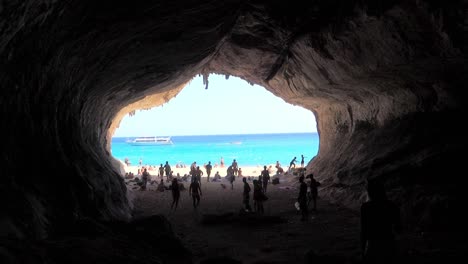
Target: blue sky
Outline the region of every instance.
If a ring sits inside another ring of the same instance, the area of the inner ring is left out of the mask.
[[[159,136],[204,135],[227,134],[289,133],[300,132],[316,132],[316,121],[312,112],[301,107],[288,104],[282,99],[274,95],[261,86],[248,84],[245,80],[231,76],[227,81],[224,76],[211,74],[209,78],[209,86],[206,91],[201,77],[197,75],[179,94],[164,105],[147,110],[136,111],[134,116],[126,115],[122,120],[119,127],[114,133],[114,137]],[[294,125],[290,125],[290,120]]]

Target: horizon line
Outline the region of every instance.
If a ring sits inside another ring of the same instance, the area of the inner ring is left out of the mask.
[[[177,135],[171,136],[163,135],[157,137],[168,137],[187,136],[224,136],[243,135],[256,135],[275,134],[309,134],[307,133],[314,134],[318,134],[318,132],[314,131],[310,132],[280,132],[274,133],[276,132],[270,133],[249,133],[229,134],[202,134],[182,135]],[[112,138],[122,138],[141,137],[148,137],[146,136],[112,136]]]

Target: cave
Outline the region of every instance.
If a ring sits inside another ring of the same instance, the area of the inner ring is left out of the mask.
[[[145,263],[190,263],[190,252],[181,249],[176,259],[169,260],[166,249],[180,247],[180,241],[171,235],[169,223],[161,215],[145,219],[132,219],[132,209],[118,165],[109,152],[111,136],[121,118],[129,112],[163,104],[173,97],[196,75],[203,75],[209,90],[209,74],[235,76],[261,86],[287,102],[311,110],[316,117],[320,141],[319,153],[307,165],[325,183],[320,193],[327,200],[358,211],[367,179],[384,179],[390,197],[401,205],[401,215],[407,229],[415,232],[440,234],[441,243],[452,244],[451,251],[437,250],[428,252],[427,259],[437,260],[462,255],[467,246],[452,238],[453,234],[465,235],[467,218],[463,212],[466,204],[464,166],[464,151],[467,145],[461,122],[466,118],[466,99],[468,35],[468,5],[466,1],[398,0],[256,1],[200,1],[178,0],[163,2],[146,1],[20,1],[0,1],[0,73],[3,138],[1,180],[2,209],[0,231],[0,255],[3,263],[79,263],[87,259],[94,263],[122,262]],[[145,225],[149,221],[161,223],[164,232],[147,228],[144,244],[136,234],[140,232],[137,223]],[[152,244],[162,237],[172,242],[148,254]]]

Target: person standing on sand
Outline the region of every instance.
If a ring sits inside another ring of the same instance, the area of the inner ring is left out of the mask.
[[[257,180],[253,180],[254,194],[253,192],[254,205],[255,211],[262,214],[264,213],[264,209],[263,202],[265,201],[265,197],[266,197],[262,190],[262,184],[261,182]]]
[[[190,174],[192,174],[192,176],[195,171],[197,167],[197,166],[196,162],[193,162],[190,167]]]
[[[301,153],[301,167],[304,167],[304,157]]]
[[[211,181],[210,180],[210,177],[212,169],[211,161],[209,161],[205,168],[206,169],[207,177],[207,182]]]
[[[162,179],[164,175],[164,168],[163,164],[160,164],[159,171],[159,177]]]
[[[307,198],[307,185],[304,181],[304,176],[301,175],[299,178],[300,185],[298,198],[297,200],[299,203],[299,205],[301,213],[301,221],[306,221],[308,218]]]
[[[247,179],[244,177],[242,180],[244,184],[243,196],[243,200],[244,210],[247,212],[251,212],[252,208],[251,210],[249,199],[250,201],[250,194],[251,188],[249,184],[247,183]]]
[[[313,202],[313,210],[316,211],[317,209],[318,188],[318,186],[322,185],[316,180],[315,179],[313,173],[311,173],[306,177],[310,179],[310,181],[308,189],[310,189],[310,192],[308,192],[308,198],[307,205],[309,205],[312,200]]]
[[[220,167],[223,168],[224,166],[224,161],[223,157],[221,157],[220,162]]]
[[[238,174],[238,164],[236,160],[237,159],[233,159],[232,166],[234,175],[237,176]]]
[[[195,178],[197,179],[200,186],[201,188],[201,178],[203,174],[203,171],[199,168],[201,167],[197,166],[195,172]]]
[[[174,178],[172,181],[171,188],[172,196],[173,200],[171,205],[171,209],[172,209],[176,210],[179,202],[180,196],[180,190],[177,178]]]
[[[383,183],[378,180],[368,180],[367,191],[369,200],[361,205],[361,246],[363,257],[363,263],[368,264],[380,263],[385,264],[395,263],[395,257],[397,250],[395,238],[395,234],[401,231],[401,224],[399,208],[391,201],[387,199]]]
[[[265,192],[266,194],[268,183],[270,180],[270,175],[266,165],[265,164],[264,169],[261,173],[262,176],[261,181],[262,186],[264,194]]]
[[[192,197],[193,203],[193,207],[196,208],[197,208],[200,202],[200,199],[202,194],[201,187],[198,181],[198,178],[194,178],[194,179],[190,185],[189,190],[189,195],[193,196]]]
[[[233,169],[232,165],[228,167],[227,172],[227,176],[226,178],[230,181],[231,185],[231,189],[233,190],[233,183],[235,180],[234,172]]]
[[[171,171],[171,167],[168,162],[167,160],[164,166],[165,172],[167,179],[168,181],[169,179],[169,177],[172,170]]]
[[[147,187],[147,183],[150,178],[150,174],[148,173],[146,168],[144,168],[144,170],[142,174],[142,181],[141,190],[145,191]]]

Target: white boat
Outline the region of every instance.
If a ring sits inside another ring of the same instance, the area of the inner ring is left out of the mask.
[[[136,146],[158,145],[172,145],[173,143],[171,139],[171,137],[162,137],[150,136],[148,137],[138,137],[132,140],[125,141],[128,143],[128,144]]]

